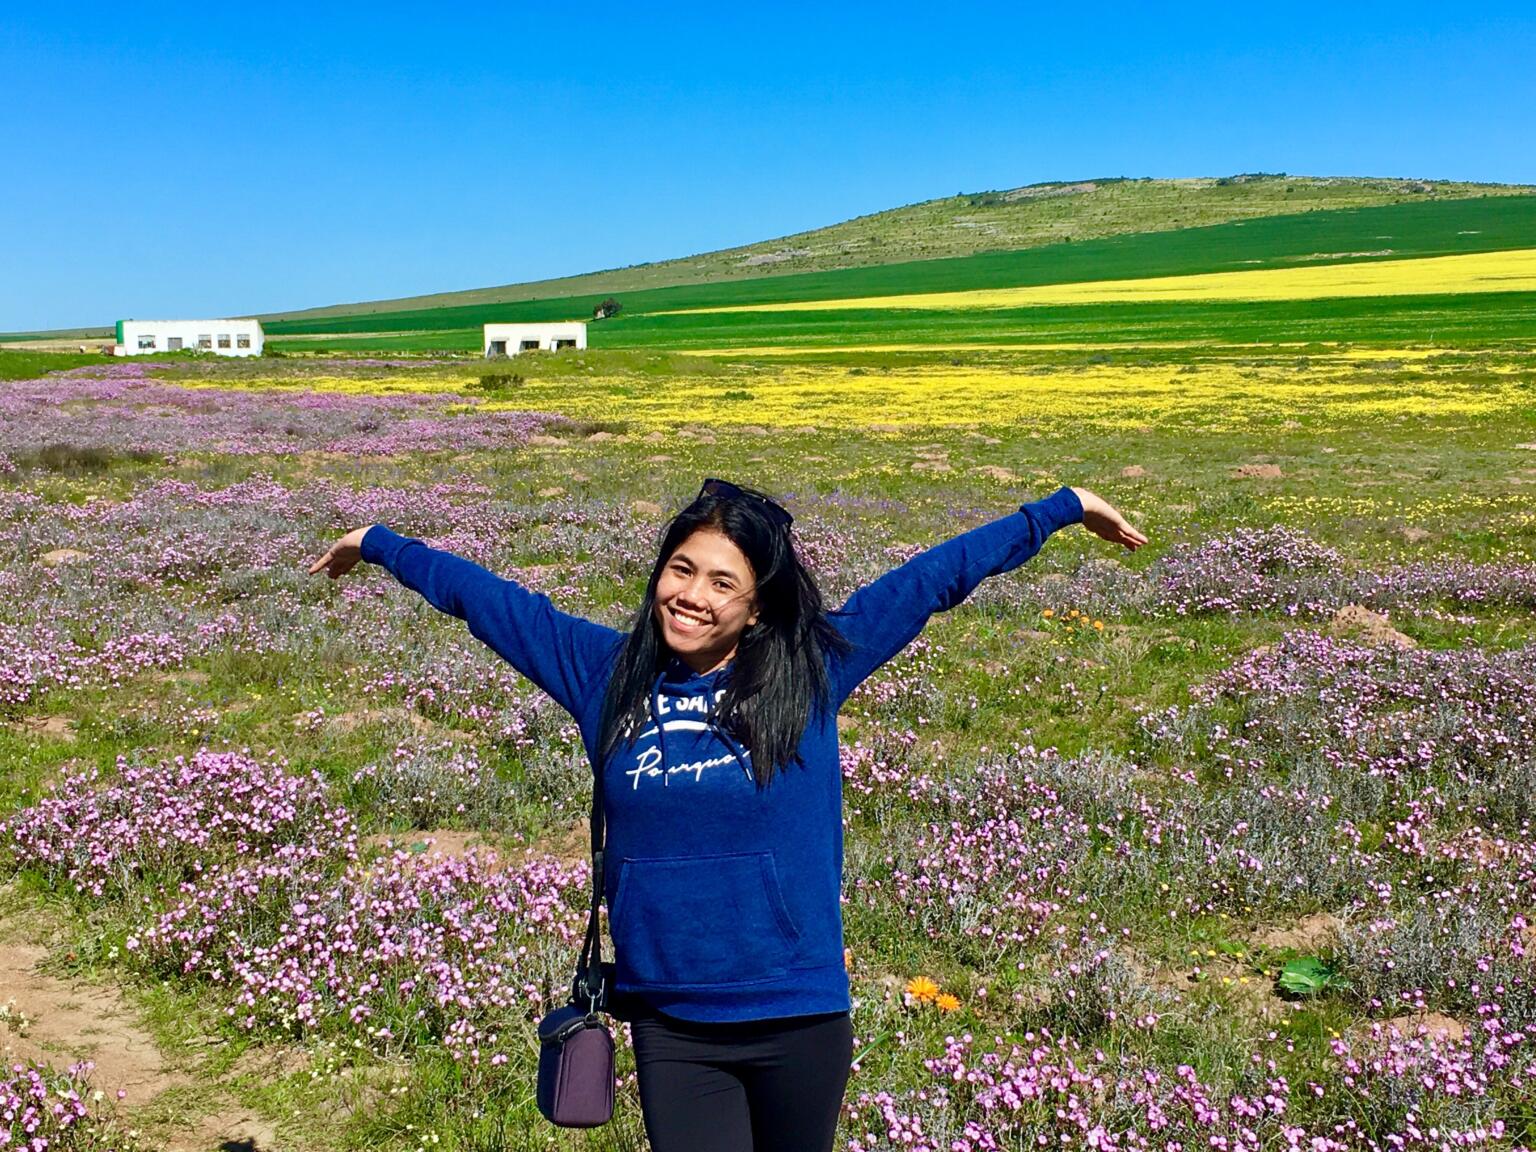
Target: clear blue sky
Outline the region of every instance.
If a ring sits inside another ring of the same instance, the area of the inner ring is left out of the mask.
[[[507,4],[5,4],[0,21],[0,331],[111,323],[117,317],[240,314],[507,283],[660,259],[763,239],[930,197],[1071,177],[1218,175],[1251,170],[1536,182],[1536,17],[1533,6],[1430,3],[1255,5],[867,3],[863,5]]]

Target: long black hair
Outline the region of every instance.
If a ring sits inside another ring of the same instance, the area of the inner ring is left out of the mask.
[[[604,702],[600,729],[603,764],[647,722],[653,686],[673,655],[662,638],[654,613],[658,583],[672,554],[698,530],[715,530],[734,543],[748,559],[756,581],[757,621],[745,630],[738,644],[715,721],[723,731],[751,751],[755,781],[760,788],[793,762],[812,708],[826,706],[830,693],[825,657],[831,652],[847,652],[850,643],[829,622],[819,588],[795,551],[786,517],[762,492],[734,486],[731,496],[705,492],[663,528],[657,559],[628,636],[618,656]]]

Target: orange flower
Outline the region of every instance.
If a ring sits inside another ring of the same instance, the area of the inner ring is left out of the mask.
[[[1101,620],[1095,620],[1093,623],[1093,627],[1097,630],[1102,631],[1104,627],[1104,622]]]
[[[1049,608],[1042,611],[1042,617],[1047,618],[1051,618],[1055,616],[1054,610]]]
[[[932,1001],[939,995],[940,989],[936,982],[925,976],[918,976],[911,979],[907,984],[905,990],[907,994],[920,1003]]]
[[[851,948],[845,948],[844,953],[844,960],[845,968],[851,968],[853,965],[853,956]]]
[[[952,1012],[956,1010],[960,1007],[960,1002],[958,998],[950,993],[940,993],[935,999],[935,1003],[938,1008],[945,1012]]]

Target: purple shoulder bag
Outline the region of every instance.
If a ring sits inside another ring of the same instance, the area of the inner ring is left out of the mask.
[[[604,887],[602,770],[594,771],[593,804],[590,822],[593,878],[592,899],[587,928],[568,1004],[546,1015],[537,1025],[540,1048],[536,1102],[542,1115],[556,1126],[578,1128],[597,1127],[612,1118],[615,1089],[615,1046],[610,1030],[599,1014],[606,1004],[608,967],[602,963],[599,912]]]

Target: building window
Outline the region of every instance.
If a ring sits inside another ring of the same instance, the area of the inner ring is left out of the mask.
[[[507,347],[507,341],[503,340],[494,340],[490,342],[488,354],[492,356],[502,356],[506,355]]]
[[[526,339],[519,342],[519,351],[531,351],[538,350],[540,345],[537,339]]]
[[[154,335],[140,335],[137,340],[137,346],[139,350],[154,350],[156,346],[156,339]]]
[[[251,339],[249,335],[245,334],[238,334],[236,338],[237,347],[243,349],[247,349],[251,347]]]
[[[562,349],[575,348],[577,342],[573,339],[556,339],[554,342],[554,347],[557,351]]]
[[[217,347],[223,349],[229,349],[231,346],[231,339],[229,334],[219,334],[217,338]]]
[[[197,336],[197,345],[198,349],[212,349],[213,343],[211,334]]]
[[[183,350],[183,339],[179,337],[168,337],[167,346],[168,351],[173,352],[177,352]]]

